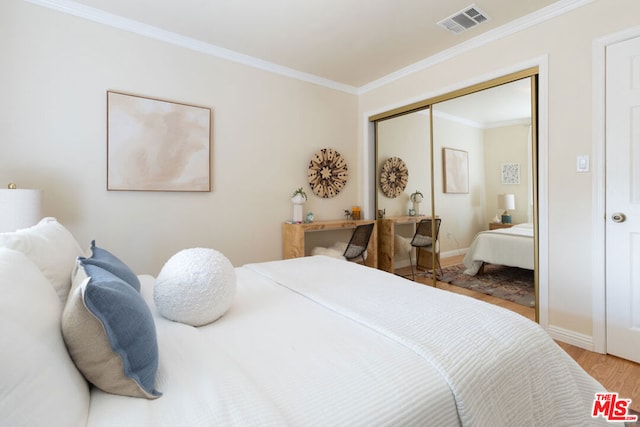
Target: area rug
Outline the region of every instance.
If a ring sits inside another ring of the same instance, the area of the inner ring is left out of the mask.
[[[522,305],[529,307],[535,307],[534,275],[534,271],[513,267],[490,264],[485,264],[484,268],[484,272],[480,272],[474,276],[463,274],[464,266],[462,264],[443,268],[443,277],[437,279],[440,281],[510,301]]]

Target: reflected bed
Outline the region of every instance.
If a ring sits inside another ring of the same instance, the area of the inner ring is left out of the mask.
[[[464,273],[470,275],[476,275],[484,263],[496,264],[533,270],[534,268],[534,241],[533,224],[529,223],[524,223],[515,225],[510,228],[503,228],[481,232],[476,235],[463,260],[465,268]]]

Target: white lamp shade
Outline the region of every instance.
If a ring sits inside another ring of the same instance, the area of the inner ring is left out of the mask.
[[[23,228],[31,227],[39,222],[42,217],[42,191],[31,189],[0,189],[0,232],[11,232]]]
[[[498,205],[499,209],[510,210],[514,210],[515,208],[515,195],[513,194],[499,194],[498,197]]]

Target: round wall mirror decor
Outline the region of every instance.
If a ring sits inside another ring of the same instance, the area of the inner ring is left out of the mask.
[[[408,169],[403,160],[398,157],[392,157],[383,162],[380,178],[380,186],[384,195],[390,198],[396,198],[405,190],[408,180]]]
[[[348,175],[348,169],[346,161],[337,150],[329,148],[325,148],[316,152],[309,163],[308,174],[308,180],[313,193],[322,198],[331,198],[336,196],[344,187],[347,181]]]

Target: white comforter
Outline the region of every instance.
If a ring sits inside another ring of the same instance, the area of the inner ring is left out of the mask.
[[[499,229],[481,232],[476,235],[463,260],[463,264],[465,267],[464,273],[470,275],[475,275],[479,270],[484,262],[528,269],[534,269],[534,249],[533,228],[532,224],[520,224],[509,228]]]
[[[595,421],[589,416],[594,394],[605,390],[573,361],[538,326],[520,316],[494,306],[411,282],[393,275],[345,261],[320,256],[248,265],[237,269],[238,292],[232,307],[221,319],[205,327],[195,328],[163,319],[156,313],[160,352],[160,366],[157,388],[165,394],[155,401],[110,395],[93,389],[89,425],[94,426],[341,425],[419,425],[423,426],[488,425],[587,425]],[[152,307],[152,277],[143,277],[143,293]]]

